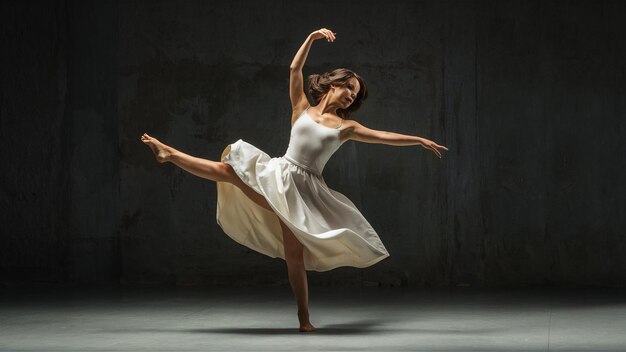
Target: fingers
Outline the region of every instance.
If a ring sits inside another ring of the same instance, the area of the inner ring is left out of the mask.
[[[328,42],[333,42],[336,38],[336,33],[332,32],[332,31],[325,28],[323,28],[318,31],[327,39]]]
[[[443,150],[448,151],[448,148],[444,146],[439,145],[433,142],[431,143],[433,144],[429,143],[425,144],[424,147],[430,150],[434,153],[435,153],[437,157],[441,159],[442,158],[442,154],[440,150]]]
[[[152,140],[154,138],[150,136],[146,133],[144,133],[140,138],[142,141],[147,142]]]
[[[328,30],[327,29],[324,33],[325,36],[328,42],[333,42],[335,39],[335,34]]]
[[[444,146],[439,145],[435,145],[435,148],[436,152],[440,159],[442,158],[442,154],[441,154],[440,150],[443,150],[448,151],[448,148]]]
[[[438,149],[434,147],[429,147],[429,149],[431,149],[437,156],[437,157],[441,159],[442,157],[442,156]]]

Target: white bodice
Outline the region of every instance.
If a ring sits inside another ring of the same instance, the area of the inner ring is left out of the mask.
[[[339,128],[332,128],[316,123],[306,110],[305,110],[296,121],[292,127],[288,149],[285,154],[284,158],[295,164],[316,174],[321,175],[325,165],[330,158],[341,145]]]

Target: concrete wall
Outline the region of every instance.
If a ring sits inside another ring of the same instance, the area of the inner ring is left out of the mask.
[[[69,175],[61,165],[67,165],[67,128],[69,124],[65,115],[67,88],[67,65],[66,52],[63,46],[67,36],[64,20],[64,10],[59,4],[49,3],[31,7],[3,2],[0,6],[2,45],[0,91],[0,145],[3,152],[2,173],[0,180],[0,273],[4,281],[27,280],[62,280],[65,253],[64,238],[68,232],[66,215],[69,204],[67,193]]]
[[[2,235],[0,239],[0,267],[4,282],[106,282],[120,280],[119,214],[119,154],[118,148],[116,66],[117,26],[115,5],[94,2],[33,1],[22,3],[5,3],[1,4],[3,49],[2,62],[2,99],[1,142],[5,157],[1,187],[1,207]]]
[[[310,276],[312,284],[406,284],[423,286],[552,284],[557,285],[622,285],[626,282],[625,205],[624,172],[626,27],[622,19],[626,4],[618,1],[524,1],[384,2],[376,1],[260,2],[238,1],[217,3],[201,1],[46,2],[2,6],[3,69],[0,144],[8,152],[1,183],[0,269],[5,283],[38,281],[147,283],[187,285],[214,283],[286,283],[285,263],[253,252],[227,238],[215,222],[215,185],[168,165],[159,165],[138,138],[145,131],[190,154],[216,160],[225,146],[241,137],[275,157],[284,154],[289,136],[288,64],[309,31],[324,26],[339,33],[336,43],[315,42],[304,70],[305,75],[348,66],[366,78],[371,96],[355,118],[372,128],[425,136],[451,148],[442,161],[421,147],[399,147],[346,142],[324,169],[327,184],[351,198],[371,222],[392,254],[390,258],[368,269],[343,268]]]

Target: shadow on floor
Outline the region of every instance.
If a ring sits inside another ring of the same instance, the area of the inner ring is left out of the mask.
[[[318,326],[316,330],[313,334],[318,335],[364,335],[398,333],[427,334],[439,334],[446,335],[455,334],[464,335],[487,334],[494,333],[497,329],[469,329],[465,330],[455,329],[417,329],[393,328],[380,328],[384,321],[371,320],[340,324],[334,324],[322,326]],[[249,328],[243,327],[241,328],[224,328],[202,329],[192,329],[184,330],[185,332],[200,333],[235,334],[250,335],[291,335],[302,334],[295,328]]]
[[[372,320],[370,321],[364,321],[341,324],[335,324],[323,326],[317,326],[316,331],[312,334],[333,335],[342,335],[365,334],[378,332],[376,326],[381,325],[381,321]],[[222,328],[200,329],[187,329],[186,332],[205,333],[231,334],[254,335],[280,335],[301,334],[297,328],[283,328],[279,327],[275,328],[262,328],[242,327],[240,328]]]

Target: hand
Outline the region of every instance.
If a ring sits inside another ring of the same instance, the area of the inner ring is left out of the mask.
[[[421,141],[421,146],[432,151],[441,159],[442,157],[441,151],[448,151],[448,148],[444,146],[439,145],[436,143],[430,140],[423,138],[422,143]]]
[[[328,42],[332,42],[336,39],[335,35],[337,34],[328,29],[324,28],[318,30],[311,33],[310,35],[313,40],[322,39],[322,38],[326,38]]]

